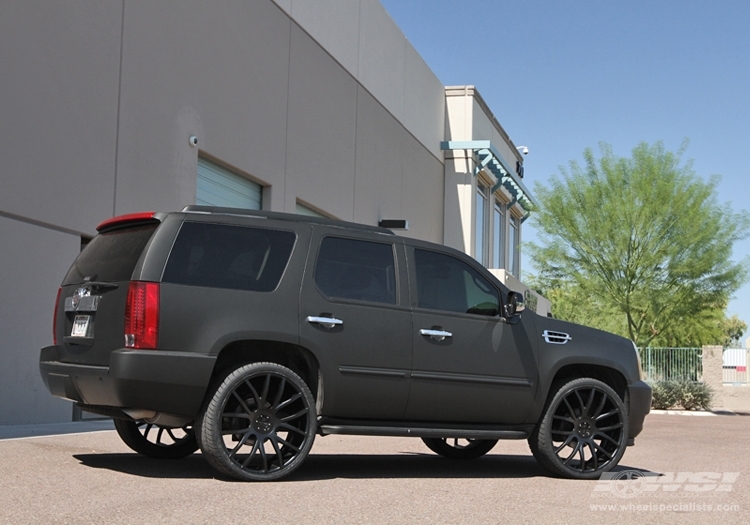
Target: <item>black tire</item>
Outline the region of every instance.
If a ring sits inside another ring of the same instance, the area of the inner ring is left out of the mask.
[[[149,424],[145,422],[120,419],[114,419],[115,428],[122,441],[136,452],[148,457],[160,459],[181,459],[194,453],[199,448],[191,425],[181,428],[170,428]]]
[[[242,366],[229,373],[215,389],[197,422],[200,434],[201,449],[208,462],[219,472],[243,481],[267,481],[279,479],[289,474],[299,467],[308,455],[315,437],[317,422],[315,402],[310,390],[301,377],[286,367],[273,363],[255,363]]]
[[[596,379],[581,378],[555,385],[545,408],[543,415],[528,440],[533,455],[544,468],[557,475],[575,479],[595,479],[615,467],[624,454],[628,438],[628,420],[626,407],[618,394],[606,384]]]
[[[446,458],[467,460],[471,459],[475,459],[485,455],[495,446],[498,440],[478,439],[444,438],[422,438],[422,440],[427,447],[434,452]]]

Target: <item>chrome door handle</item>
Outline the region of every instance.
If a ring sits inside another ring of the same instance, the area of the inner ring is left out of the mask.
[[[343,321],[339,319],[331,317],[308,316],[306,319],[307,322],[319,324],[325,328],[332,328],[337,325],[343,325]]]
[[[452,337],[452,333],[443,330],[429,329],[420,329],[420,335],[428,336],[435,340],[439,342],[443,341],[446,337]]]

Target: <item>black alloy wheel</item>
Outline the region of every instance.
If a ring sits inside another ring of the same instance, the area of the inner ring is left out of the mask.
[[[180,459],[192,454],[199,448],[191,425],[180,428],[170,428],[147,423],[143,421],[137,421],[121,419],[114,419],[115,428],[122,441],[136,452],[148,457],[160,459]]]
[[[446,458],[455,459],[475,459],[485,455],[496,445],[497,440],[455,438],[422,438],[422,440],[427,447],[434,452]]]
[[[580,378],[562,384],[547,404],[542,418],[529,438],[529,444],[534,456],[544,468],[560,476],[577,479],[595,479],[616,466],[624,453],[628,437],[628,422],[627,411],[621,398],[610,386],[596,379]]]
[[[247,481],[263,481],[276,480],[289,474],[299,467],[307,456],[315,438],[317,419],[314,399],[310,390],[301,377],[286,367],[273,363],[255,363],[242,366],[234,370],[219,384],[205,409],[199,417],[201,451],[208,461],[216,470],[237,479]]]

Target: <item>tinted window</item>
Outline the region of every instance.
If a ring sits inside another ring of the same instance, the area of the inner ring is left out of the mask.
[[[439,310],[495,316],[499,314],[499,300],[497,290],[478,272],[466,263],[445,254],[417,249],[415,253],[415,257],[419,307]]]
[[[77,258],[64,279],[63,285],[82,283],[86,276],[91,281],[126,281],[131,279],[134,268],[144,249],[156,228],[158,224],[151,224],[139,227],[120,229],[98,235],[91,240]]]
[[[332,297],[395,304],[396,300],[395,281],[395,269],[392,245],[332,237],[325,237],[321,244],[316,265],[315,281],[320,290],[327,296]]]
[[[186,222],[182,226],[171,253],[162,281],[190,285],[266,292],[274,290],[278,284],[289,260],[296,237],[293,232],[247,227],[202,223]]]

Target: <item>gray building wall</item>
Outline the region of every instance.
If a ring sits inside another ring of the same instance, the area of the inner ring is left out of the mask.
[[[299,199],[335,217],[374,225],[381,218],[408,219],[411,228],[406,234],[437,242],[443,242],[443,155],[440,150],[445,118],[444,88],[376,0],[241,0],[161,2],[128,0],[107,2],[19,0],[1,3],[0,16],[0,148],[2,189],[0,193],[0,265],[2,269],[0,328],[0,424],[37,423],[70,420],[71,406],[48,395],[37,371],[38,349],[50,343],[53,300],[61,279],[80,248],[81,237],[92,236],[96,224],[109,216],[143,210],[173,210],[195,201],[197,160],[202,154],[264,185],[264,209],[293,212]],[[188,138],[198,136],[198,147],[189,146]]]

